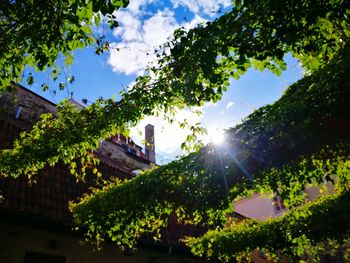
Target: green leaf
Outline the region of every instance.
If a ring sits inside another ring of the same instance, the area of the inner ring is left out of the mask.
[[[66,86],[66,83],[62,82],[59,83],[59,88],[60,90],[64,90]]]
[[[70,84],[71,84],[75,81],[75,77],[74,76],[69,74],[68,78],[67,79]]]
[[[100,24],[100,21],[101,17],[99,13],[96,13],[94,16],[94,22],[97,28]]]
[[[49,88],[49,87],[47,83],[43,83],[41,86],[41,87],[43,91],[47,91]]]
[[[34,83],[34,79],[32,75],[30,74],[27,78],[27,83],[28,85],[32,85]]]

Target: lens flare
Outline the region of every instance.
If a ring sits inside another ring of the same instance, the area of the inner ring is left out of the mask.
[[[217,128],[215,129],[211,129],[208,131],[208,135],[210,139],[210,142],[216,145],[220,145],[224,143],[225,139],[225,135],[223,130]]]

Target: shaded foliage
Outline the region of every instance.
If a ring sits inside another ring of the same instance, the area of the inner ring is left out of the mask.
[[[244,122],[228,132],[228,142],[225,148],[215,148],[209,145],[183,159],[145,173],[131,180],[110,186],[82,199],[80,203],[71,206],[76,222],[88,228],[90,237],[99,241],[109,237],[122,247],[133,247],[142,234],[150,232],[159,237],[159,228],[167,225],[168,216],[175,211],[180,220],[189,223],[209,225],[222,224],[227,213],[232,211],[231,202],[234,198],[254,190],[279,192],[290,201],[290,207],[304,202],[299,198],[304,182],[316,182],[323,177],[322,170],[313,169],[313,163],[302,173],[294,173],[293,167],[297,167],[301,159],[310,160],[312,154],[326,147],[332,151],[339,143],[344,143],[344,156],[348,159],[349,127],[349,73],[350,68],[349,25],[349,1],[318,1],[298,0],[285,2],[276,0],[254,1],[235,1],[232,10],[216,20],[188,31],[179,28],[174,34],[174,39],[157,49],[158,65],[148,68],[145,75],[138,77],[133,88],[123,94],[120,102],[101,100],[80,112],[75,111],[66,105],[61,105],[57,120],[46,114],[30,133],[24,133],[11,149],[2,151],[0,155],[0,174],[7,176],[31,175],[46,165],[54,165],[60,161],[71,164],[73,174],[77,165],[71,161],[80,156],[84,168],[88,159],[88,150],[96,148],[98,139],[105,138],[117,132],[125,132],[145,115],[161,111],[168,112],[170,122],[177,108],[202,105],[206,102],[219,100],[229,84],[230,77],[238,78],[251,67],[262,70],[267,69],[278,75],[287,67],[282,57],[289,52],[301,59],[309,75],[291,86],[280,100],[273,104],[261,108],[248,117]],[[190,241],[196,253],[217,257],[226,260],[237,256],[228,252],[239,239],[235,235],[242,237],[245,232],[253,237],[257,233],[257,239],[236,250],[245,252],[261,245],[261,240],[265,237],[266,249],[274,253],[276,249],[295,255],[310,245],[328,239],[337,239],[338,231],[315,232],[315,241],[311,237],[294,235],[276,245],[288,230],[297,231],[292,222],[300,210],[296,210],[284,218],[260,224],[255,222],[237,228],[236,232],[228,232],[228,242],[221,243],[221,232],[212,232],[201,239]],[[343,206],[349,208],[343,201],[349,194],[343,189],[341,193],[304,207],[317,215],[327,215],[321,208],[336,212]],[[297,226],[304,223],[308,226],[314,224],[316,218],[311,214],[305,214],[305,221],[295,221]],[[288,225],[268,240],[269,233],[282,222]],[[208,244],[217,244],[224,247],[211,252]],[[199,127],[191,127],[194,133],[191,138],[202,131]],[[316,224],[336,224],[325,220]],[[339,164],[337,170],[346,166]],[[344,236],[349,233],[346,227]],[[214,240],[208,242],[208,236]]]
[[[252,220],[232,225],[226,229],[209,231],[201,237],[196,239],[189,239],[187,244],[191,247],[194,254],[211,258],[218,258],[225,262],[235,259],[239,261],[245,258],[250,259],[252,250],[257,249],[264,251],[265,255],[276,260],[281,254],[291,259],[297,260],[307,256],[306,260],[308,261],[312,259],[318,261],[320,254],[333,253],[345,243],[349,242],[349,232],[350,208],[349,206],[350,194],[348,191],[331,196],[323,197],[316,201],[302,206],[279,218],[270,219],[263,222]],[[346,174],[349,178],[349,169]]]
[[[152,226],[166,226],[168,214],[176,211],[179,218],[190,223],[221,224],[225,215],[232,210],[231,203],[234,198],[245,195],[252,191],[257,191],[267,193],[272,191],[280,194],[284,197],[290,208],[304,203],[303,188],[308,183],[321,184],[324,178],[333,181],[332,176],[338,175],[335,170],[348,167],[349,142],[348,123],[349,105],[347,101],[349,90],[348,72],[350,68],[349,51],[347,47],[331,64],[290,86],[282,98],[273,104],[263,107],[247,117],[244,122],[228,132],[228,144],[222,148],[204,147],[200,152],[143,174],[132,180],[111,187],[86,198],[81,202],[73,206],[73,213],[78,223],[89,227],[91,237],[101,238],[108,237],[114,239],[121,245],[134,245],[137,237],[146,232],[158,232]],[[208,242],[205,238],[189,243],[196,244],[194,250],[199,254],[216,257],[224,250],[213,251],[206,253],[207,248],[204,244],[200,250],[197,246],[202,242]],[[340,181],[345,186],[348,182],[348,170]],[[323,161],[329,165],[338,165],[333,169],[323,168]],[[246,228],[254,234],[253,225],[248,224]],[[310,155],[324,149],[315,158]],[[261,236],[269,237],[268,232],[260,232]],[[344,158],[341,162],[335,161],[340,155]],[[231,242],[222,248],[230,250]],[[231,188],[230,195],[227,191],[227,187]],[[104,213],[108,219],[101,217]],[[257,248],[261,245],[254,243]],[[249,245],[248,250],[254,248]],[[297,241],[296,246],[301,245]],[[344,235],[348,234],[345,230]]]
[[[225,199],[227,192],[222,191],[222,179],[210,173],[210,165],[204,167],[201,163],[209,161],[201,156],[192,154],[183,159],[147,172],[131,180],[122,182],[115,185],[111,185],[105,189],[96,191],[93,195],[84,197],[81,202],[72,206],[73,213],[76,223],[89,227],[89,236],[98,240],[108,238],[114,241],[122,248],[135,246],[138,238],[143,234],[147,232],[153,233],[155,238],[160,238],[160,228],[167,226],[169,215],[175,212],[179,219],[188,223],[197,223],[204,220],[208,224],[224,222],[224,210],[228,210],[230,206]]]

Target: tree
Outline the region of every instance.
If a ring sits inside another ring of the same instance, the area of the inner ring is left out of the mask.
[[[10,86],[11,81],[18,82],[22,81],[22,75],[27,65],[35,68],[36,70],[43,71],[48,68],[52,68],[53,77],[57,77],[59,67],[56,62],[59,56],[63,57],[67,65],[71,65],[73,57],[72,52],[78,48],[82,48],[96,43],[96,52],[99,53],[106,49],[106,44],[93,34],[92,25],[99,26],[101,20],[109,24],[112,29],[118,25],[113,12],[121,7],[126,7],[128,0],[117,0],[105,1],[101,0],[93,1],[65,1],[61,0],[57,1],[17,1],[5,0],[0,3],[0,28],[1,32],[0,43],[0,91]],[[33,82],[33,78],[30,74],[27,79],[29,85]]]
[[[173,40],[167,43],[158,51],[158,67],[150,67],[145,76],[138,77],[134,88],[122,95],[121,101],[117,102],[112,100],[100,101],[80,113],[75,113],[63,107],[58,119],[47,116],[34,128],[32,133],[25,136],[18,146],[21,150],[7,151],[1,155],[2,163],[1,170],[3,174],[10,173],[14,176],[35,172],[46,164],[54,164],[61,160],[68,163],[88,149],[94,149],[98,139],[107,137],[116,132],[123,132],[135,124],[145,115],[151,115],[158,111],[163,111],[172,114],[179,108],[201,105],[205,102],[219,100],[226,89],[232,76],[238,78],[251,66],[262,70],[266,68],[278,74],[284,69],[283,55],[289,51],[301,58],[308,70],[314,70],[328,62],[347,42],[349,37],[348,18],[349,7],[347,1],[317,1],[292,1],[285,5],[273,0],[256,3],[235,1],[233,10],[214,21],[186,32],[182,29],[175,31]],[[190,127],[195,134],[189,137],[192,141],[201,130],[197,127]],[[55,143],[50,138],[61,138],[60,143]],[[25,158],[28,154],[32,158]],[[165,50],[170,49],[169,54]],[[40,149],[34,149],[33,145]]]
[[[148,172],[132,180],[108,188],[74,206],[73,211],[77,221],[89,227],[91,235],[96,238],[109,237],[121,246],[134,246],[137,238],[144,232],[157,232],[158,227],[165,226],[170,213],[175,212],[180,219],[191,223],[218,224],[223,223],[233,198],[255,190],[280,192],[290,204],[291,208],[304,202],[299,193],[305,182],[315,180],[319,182],[322,177],[339,170],[344,172],[338,174],[339,182],[347,186],[349,178],[347,145],[339,149],[338,143],[349,143],[344,128],[338,130],[341,136],[329,136],[332,125],[328,123],[331,117],[349,120],[346,100],[348,96],[349,42],[349,18],[350,10],[348,1],[316,1],[298,0],[283,2],[275,0],[249,1],[234,1],[232,10],[216,20],[188,31],[181,29],[175,31],[173,39],[158,50],[158,65],[148,68],[145,75],[137,78],[135,86],[122,96],[121,101],[101,100],[80,112],[76,112],[67,105],[61,105],[57,118],[46,115],[10,149],[2,151],[0,157],[0,174],[11,176],[29,175],[44,167],[62,161],[69,164],[78,157],[84,157],[88,149],[94,149],[98,140],[117,132],[124,132],[144,116],[159,111],[164,111],[173,114],[177,108],[197,106],[209,101],[218,101],[228,86],[230,77],[238,78],[252,66],[261,70],[268,69],[278,75],[286,67],[283,57],[288,51],[300,59],[310,75],[294,85],[279,102],[258,110],[243,123],[231,131],[231,146],[240,149],[232,156],[232,149],[221,150],[205,147],[183,159]],[[340,242],[349,234],[348,229],[338,236],[327,233],[316,240],[309,236],[292,236],[279,247],[274,245],[280,236],[263,248],[275,254],[277,249],[295,257],[311,245],[323,244],[328,238]],[[221,232],[207,235],[197,241],[189,240],[195,252],[203,254],[205,249],[221,238]],[[253,242],[234,254],[227,255],[225,251],[216,250],[216,254],[207,249],[207,257],[214,256],[226,260],[241,254],[252,248],[261,247],[261,243]],[[338,184],[339,192],[333,203],[327,201],[325,206],[340,207],[336,204],[343,205],[342,198],[347,196],[348,188]],[[298,138],[296,146],[273,158],[274,150],[283,150],[285,140],[290,141]],[[222,174],[231,175],[231,195],[223,191]],[[332,164],[322,172],[317,167],[318,160]],[[271,224],[259,226],[264,237],[268,236]],[[201,129],[193,126],[192,140]],[[241,240],[236,238],[233,243],[227,242],[225,249]],[[318,153],[329,144],[327,154]],[[245,226],[250,230],[257,226],[253,223]],[[244,164],[251,164],[251,169],[247,171]],[[204,161],[208,155],[212,157],[210,162]],[[255,180],[246,179],[255,173]],[[156,182],[158,188],[156,192],[153,187]],[[240,187],[233,187],[238,180]],[[149,198],[145,200],[143,194],[148,194]],[[117,197],[119,202],[110,203]],[[294,244],[296,249],[287,250]],[[86,158],[81,158],[84,166]]]

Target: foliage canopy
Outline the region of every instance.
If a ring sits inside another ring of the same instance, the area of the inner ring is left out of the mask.
[[[30,174],[47,165],[53,165],[59,161],[70,163],[73,159],[83,155],[87,150],[96,148],[98,139],[103,139],[117,132],[122,132],[134,125],[145,115],[149,115],[161,111],[168,112],[170,121],[177,108],[201,105],[205,102],[219,100],[229,84],[229,77],[238,77],[252,66],[262,70],[266,68],[278,74],[284,69],[283,55],[289,51],[300,58],[310,71],[325,65],[347,42],[350,34],[349,27],[349,3],[345,1],[315,1],[296,0],[285,3],[275,0],[266,1],[234,1],[232,10],[216,20],[186,32],[182,29],[175,31],[173,40],[165,44],[158,51],[158,66],[149,68],[144,76],[139,77],[131,90],[123,94],[120,102],[110,100],[100,101],[79,113],[62,108],[58,119],[47,116],[18,142],[14,149],[0,154],[0,173],[9,175]],[[203,130],[198,127],[190,127],[194,133],[188,138],[192,140]],[[16,65],[5,57],[4,62]],[[60,143],[54,143],[58,138]],[[46,154],[41,154],[41,149]]]
[[[97,37],[93,34],[92,25],[99,26],[101,18],[103,22],[107,22],[112,29],[118,25],[116,18],[113,12],[121,7],[126,7],[128,0],[99,0],[95,1],[89,0],[72,0],[42,1],[38,0],[30,1],[17,1],[3,0],[0,5],[0,91],[9,87],[11,81],[17,82],[21,82],[25,68],[29,65],[41,71],[51,68],[53,78],[57,78],[59,68],[56,62],[60,55],[67,65],[71,65],[73,57],[72,52],[78,48],[82,48],[96,43],[96,52],[102,52],[104,43]],[[27,78],[28,85],[33,83],[33,76],[29,75]]]
[[[342,215],[336,218],[347,220],[347,209],[344,205],[348,197],[349,188],[349,126],[343,121],[349,119],[350,110],[347,101],[349,94],[349,77],[347,73],[350,68],[348,47],[332,61],[323,68],[289,87],[282,98],[273,104],[262,107],[246,118],[244,122],[228,132],[227,137],[228,144],[222,148],[214,148],[210,145],[187,157],[143,174],[134,179],[96,192],[91,196],[86,196],[80,203],[73,205],[72,210],[77,222],[88,227],[90,236],[99,239],[107,238],[115,239],[120,247],[134,246],[137,239],[146,232],[158,233],[152,226],[166,226],[168,217],[174,210],[180,221],[193,224],[216,225],[222,224],[227,214],[232,210],[232,201],[238,197],[243,197],[255,192],[266,194],[275,192],[282,197],[292,212],[282,219],[272,220],[265,223],[253,222],[220,230],[210,231],[199,239],[188,239],[193,252],[199,255],[227,260],[244,256],[249,257],[248,252],[256,248],[263,249],[273,255],[279,251],[296,259],[303,251],[312,247],[319,252],[325,239],[340,242],[348,237],[349,232],[344,228],[327,232],[318,232],[318,237],[311,235],[303,236],[304,230],[300,234],[286,235],[290,228],[297,229],[299,225],[294,223],[295,217],[300,215],[301,224],[306,224],[303,229],[313,226],[316,221],[319,225],[318,229],[340,226],[338,220],[329,224],[328,220],[336,210]],[[305,204],[304,186],[312,184],[322,186],[325,179],[336,184],[336,196],[327,196],[313,204]],[[275,235],[271,235],[276,226],[287,224]],[[229,183],[230,193],[226,192],[225,181]],[[338,195],[342,196],[341,202],[333,201]],[[316,216],[326,210],[327,216],[323,217]],[[278,233],[287,239],[283,243]],[[304,216],[300,211],[309,211]],[[250,232],[249,241],[244,241]],[[302,206],[294,211],[296,206]]]
[[[332,181],[336,175],[341,182],[348,185],[349,121],[349,75],[350,65],[349,28],[350,2],[341,0],[329,1],[295,0],[289,1],[267,0],[261,1],[233,1],[233,9],[216,20],[187,31],[180,29],[175,31],[173,39],[156,50],[158,57],[157,66],[148,68],[145,75],[138,77],[133,88],[122,95],[121,101],[101,100],[78,113],[66,104],[60,106],[58,118],[45,114],[31,131],[22,135],[13,148],[2,151],[0,155],[0,174],[7,176],[31,175],[46,165],[54,165],[60,161],[70,165],[78,156],[85,168],[88,150],[96,148],[98,140],[119,132],[125,132],[145,115],[161,111],[169,112],[169,120],[177,108],[202,105],[206,102],[219,100],[228,86],[231,77],[238,78],[252,67],[262,70],[267,69],[278,75],[285,69],[284,55],[289,52],[300,59],[307,71],[307,76],[289,88],[280,100],[256,111],[241,124],[229,131],[229,142],[226,149],[217,149],[207,146],[183,159],[143,174],[133,179],[96,192],[71,208],[78,223],[88,226],[90,235],[98,240],[109,237],[123,247],[135,246],[136,239],[146,232],[159,233],[158,228],[166,225],[169,214],[175,212],[180,219],[189,223],[220,224],[231,209],[231,200],[250,191],[277,192],[283,196],[291,208],[304,203],[301,190],[307,182],[321,183],[323,176]],[[26,64],[36,65],[39,70],[52,66],[59,53],[66,55],[76,48],[94,43],[91,34],[91,19],[99,11],[106,15],[127,2],[117,1],[68,1],[58,1],[56,9],[62,10],[59,22],[59,34],[47,26],[42,26],[42,35],[28,35],[19,29],[9,37],[0,54],[2,86],[19,79]],[[202,238],[188,240],[195,253],[228,260],[250,249],[261,247],[274,254],[277,249],[294,256],[299,256],[299,252],[327,239],[339,242],[349,234],[348,229],[338,238],[337,231],[327,233],[318,239],[311,240],[309,236],[286,235],[299,211],[293,209],[291,214],[277,220],[264,223],[251,222],[227,231],[210,232]],[[348,198],[348,188],[340,187],[337,194],[305,207],[317,215],[322,207],[331,211],[344,205],[344,198]],[[2,27],[9,29],[20,15],[14,8],[18,1],[6,3],[0,12]],[[265,246],[261,246],[261,237],[268,237],[271,229],[287,221],[287,228],[280,231],[280,236],[273,236]],[[252,234],[252,242],[234,252],[230,247],[240,242],[245,233]],[[313,225],[314,217],[308,213],[300,224]],[[33,20],[41,18],[43,6],[38,3]],[[326,174],[312,162],[327,162]],[[229,194],[225,190],[224,177],[232,188]],[[198,127],[192,127],[194,134],[191,139],[202,130]],[[335,159],[330,152],[340,147]],[[211,250],[208,246],[219,246],[223,249]],[[30,21],[21,27],[31,27],[34,23]],[[33,9],[22,3],[27,12]],[[19,40],[23,40],[23,45],[17,45]],[[58,37],[54,42],[49,36]],[[346,168],[343,173],[334,172]],[[323,156],[320,149],[326,149]],[[278,245],[282,237],[286,239]]]

